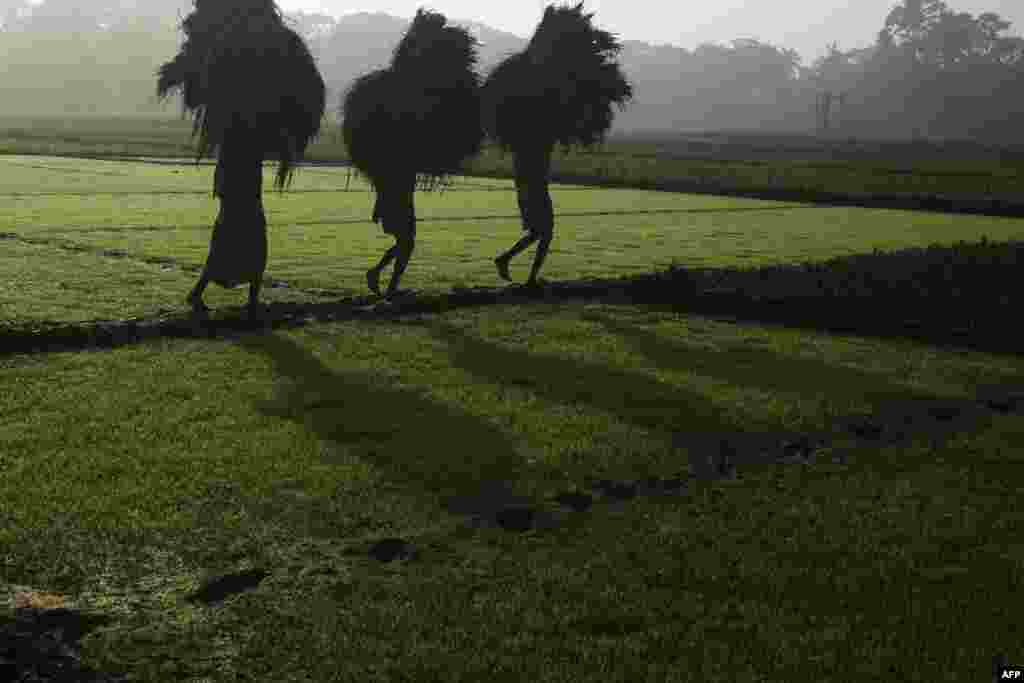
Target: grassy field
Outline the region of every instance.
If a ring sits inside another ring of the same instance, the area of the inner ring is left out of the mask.
[[[1019,659],[1020,627],[1014,598],[1024,573],[1019,472],[1024,445],[1024,399],[1024,365],[1019,354],[989,353],[869,336],[701,317],[675,306],[554,300],[226,335],[206,340],[161,339],[107,351],[0,355],[0,593],[14,609],[0,612],[0,635],[23,629],[33,608],[77,634],[84,662],[95,670],[145,681],[520,681],[946,681],[985,680],[997,651]],[[208,167],[0,156],[0,326],[158,314],[178,308],[204,256],[214,212]],[[1021,240],[1024,221],[1002,218],[824,207],[569,185],[553,189],[559,227],[546,274],[554,280],[639,274],[674,262],[703,267],[764,266],[963,240]],[[288,284],[266,289],[270,302],[315,302],[363,292],[362,273],[390,243],[368,219],[372,195],[343,169],[300,169],[292,192],[265,194],[271,237],[269,278]],[[429,297],[456,285],[496,284],[490,258],[520,235],[509,181],[462,177],[448,193],[417,197],[423,224],[407,283]],[[211,306],[243,302],[244,293],[210,288]],[[525,275],[527,253],[512,272]]]
[[[183,306],[184,296],[205,258],[217,202],[209,195],[212,167],[9,156],[0,158],[0,185],[6,198],[0,206],[0,231],[16,236],[4,241],[5,287],[0,288],[0,317],[9,319],[87,320],[121,314],[135,316]],[[675,262],[687,266],[746,266],[822,260],[838,255],[986,237],[998,241],[1022,237],[1021,221],[1009,218],[850,208],[634,190],[557,186],[552,194],[560,219],[545,274],[555,280],[643,273]],[[373,196],[366,184],[339,167],[301,169],[288,193],[266,192],[265,203],[270,225],[270,259],[267,277],[289,285],[267,289],[267,301],[288,301],[307,296],[349,296],[366,291],[364,273],[393,241],[369,220]],[[417,195],[420,223],[417,249],[402,284],[423,291],[446,291],[454,287],[499,283],[491,259],[518,239],[521,233],[514,192],[509,181],[461,177],[449,191]],[[212,306],[243,300],[243,293],[212,288],[208,298]],[[513,275],[523,280],[532,257],[526,253],[513,263]],[[265,185],[270,186],[272,169],[268,164]]]
[[[872,197],[944,197],[1021,203],[1024,180],[1024,149],[997,149],[966,142],[934,143],[820,139],[810,135],[770,135],[750,133],[703,133],[619,136],[592,150],[576,150],[555,155],[553,173],[564,182],[716,193],[799,194],[802,200],[821,195],[847,195],[862,203],[873,201]],[[192,156],[191,123],[185,119],[168,120],[83,118],[63,119],[22,119],[0,117],[0,153],[99,156]],[[348,159],[338,125],[329,121],[307,156],[314,161],[337,161]],[[511,177],[511,157],[490,146],[467,167],[476,176]]]

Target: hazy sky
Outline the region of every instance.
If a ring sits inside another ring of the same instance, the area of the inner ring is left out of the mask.
[[[717,0],[713,3],[664,0],[588,0],[584,6],[596,12],[595,19],[602,27],[619,34],[621,38],[693,48],[700,42],[726,43],[736,38],[752,38],[797,50],[807,63],[824,53],[827,42],[838,41],[841,50],[866,46],[872,42],[896,0],[785,0],[778,2],[743,0]],[[475,0],[277,0],[284,10],[320,11],[335,17],[359,11],[380,12],[410,18],[421,5],[444,13],[454,19],[474,20],[525,37],[532,33],[546,3],[542,0],[481,1]],[[1024,33],[1024,3],[1019,0],[946,0],[952,10],[978,14],[991,10],[1012,23],[1011,32],[1017,35]]]

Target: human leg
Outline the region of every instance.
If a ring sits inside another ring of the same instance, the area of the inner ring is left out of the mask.
[[[205,268],[205,266],[199,278],[199,279],[185,301],[192,306],[193,312],[206,312],[209,310],[201,298],[210,280]]]
[[[394,225],[393,230],[389,225],[389,230],[396,237],[395,252],[395,264],[387,291],[387,295],[391,296],[397,291],[401,278],[407,267],[415,246],[416,221],[414,203],[415,178],[413,177],[412,182],[407,183],[402,192],[400,203],[396,208],[396,212],[392,218]]]
[[[254,308],[259,305],[259,297],[261,285],[261,278],[257,278],[250,281],[249,292],[249,299],[248,304],[250,308]]]
[[[550,168],[551,146],[546,146],[536,149],[523,150],[517,153],[514,160],[517,201],[523,226],[527,233],[508,250],[494,259],[500,277],[506,280],[511,280],[508,270],[509,261],[537,241],[538,248],[528,282],[533,283],[547,255],[553,232],[553,209],[549,193],[547,180]]]
[[[524,250],[537,240],[537,236],[532,233],[528,233],[518,241],[511,248],[494,259],[498,272],[499,276],[507,281],[511,281],[511,277],[508,270],[509,260]]]
[[[534,260],[528,280],[528,284],[536,284],[538,275],[548,254],[550,244],[553,238],[553,208],[546,181],[536,193],[537,199],[537,204],[531,225],[532,233],[538,242]]]
[[[388,249],[382,257],[377,265],[368,270],[366,274],[367,282],[369,289],[375,293],[380,294],[379,286],[380,272],[395,258],[397,251],[397,244]]]
[[[369,289],[376,294],[380,294],[379,285],[380,273],[395,257],[396,247],[392,246],[384,254],[376,266],[370,268],[366,273],[366,280]],[[374,223],[381,222],[384,218],[386,202],[390,198],[390,194],[380,181],[375,183],[376,194],[372,218]]]

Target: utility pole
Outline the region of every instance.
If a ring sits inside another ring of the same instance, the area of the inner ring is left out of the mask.
[[[816,100],[815,104],[816,112],[816,120],[819,130],[826,132],[830,129],[832,120],[833,104],[837,104],[840,112],[845,106],[846,92],[834,93],[831,89],[816,93]]]

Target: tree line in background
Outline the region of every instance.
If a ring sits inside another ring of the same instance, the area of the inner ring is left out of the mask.
[[[616,118],[616,130],[758,130],[768,132],[824,131],[843,136],[886,138],[890,137],[971,138],[987,142],[1024,143],[1024,39],[1010,33],[1010,24],[994,13],[971,14],[955,11],[941,0],[904,0],[880,20],[881,28],[870,47],[843,51],[833,42],[826,56],[806,66],[796,51],[745,38],[727,45],[703,44],[692,50],[624,39],[620,62],[636,88],[633,105]],[[176,25],[191,8],[190,0],[49,0],[32,7],[23,0],[0,0],[0,87],[4,114],[43,114],[146,115],[172,113],[152,93],[152,76],[164,55],[174,52],[181,40]],[[345,86],[367,71],[385,66],[408,21],[387,15],[361,13],[337,19],[319,14],[295,13],[288,18],[309,45],[326,80],[332,110]],[[504,57],[525,47],[526,40],[473,22],[467,26],[481,40],[480,67],[485,74]]]

